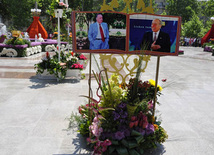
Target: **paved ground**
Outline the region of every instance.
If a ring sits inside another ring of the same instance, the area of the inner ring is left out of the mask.
[[[67,130],[69,122],[68,119],[72,112],[77,112],[78,106],[85,103],[86,99],[78,97],[81,95],[88,95],[88,89],[87,80],[76,81],[72,80],[68,80],[58,83],[54,80],[44,80],[38,79],[35,75],[34,64],[41,60],[41,54],[25,58],[0,58],[0,155],[59,155],[63,154],[78,155],[89,154],[85,149],[85,142],[75,130]],[[203,48],[185,47],[180,47],[185,51],[184,54],[177,57],[161,57],[159,80],[159,84],[164,87],[163,94],[159,99],[161,105],[157,107],[156,113],[162,120],[162,124],[169,136],[168,140],[154,151],[146,154],[165,155],[212,155],[214,151],[214,126],[213,122],[214,116],[213,112],[214,110],[214,95],[213,91],[214,83],[214,56],[207,52],[203,52]],[[156,57],[152,56],[142,80],[155,79]],[[96,89],[96,82],[92,79],[92,87]],[[168,79],[164,84],[160,79]]]

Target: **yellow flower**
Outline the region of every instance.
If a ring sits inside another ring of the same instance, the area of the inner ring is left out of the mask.
[[[164,89],[159,85],[158,84],[159,91],[162,91]]]
[[[155,87],[155,81],[151,79],[149,79],[149,84]],[[157,86],[159,91],[162,91],[164,89],[159,85]]]
[[[149,79],[149,83],[150,85],[155,86],[155,81],[153,79]]]

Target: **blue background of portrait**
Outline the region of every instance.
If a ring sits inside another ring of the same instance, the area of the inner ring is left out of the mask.
[[[151,26],[152,20],[133,19],[130,19],[130,46],[132,49],[130,48],[129,51],[132,51],[133,47],[136,47],[133,49],[137,50],[141,49],[140,48],[143,37],[144,34],[149,31],[153,31],[151,30]],[[165,26],[162,26],[161,30],[164,32],[169,34],[170,38],[171,48],[170,53],[174,53],[175,52],[176,44],[177,29],[178,21],[171,21],[163,20],[161,21],[165,22]]]

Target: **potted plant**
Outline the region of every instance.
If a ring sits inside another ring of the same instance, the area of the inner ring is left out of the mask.
[[[68,77],[75,77],[80,78],[81,72],[82,69],[83,71],[83,65],[82,65],[78,63],[76,58],[70,58],[72,59],[68,61],[67,64],[68,69],[66,75]]]
[[[61,63],[65,63],[66,59],[66,55],[61,52],[60,57],[61,62],[58,62],[58,55],[57,51],[53,57],[50,57],[49,52],[46,52],[46,55],[43,59],[42,57],[42,61],[34,65],[34,67],[37,71],[36,72],[37,74],[45,76],[44,75],[43,73],[45,73],[45,75],[54,75],[58,80],[61,80],[65,78],[67,69],[66,65],[61,65]],[[46,73],[47,71],[47,74]]]
[[[78,62],[82,65],[83,65],[84,69],[86,67],[87,61],[87,59],[89,58],[85,57],[85,55],[77,53],[74,55],[78,58]]]
[[[54,11],[56,19],[57,17],[62,18],[63,13],[63,9],[69,8],[68,7],[68,5],[61,1],[59,3],[59,0],[54,1],[52,2],[54,6]]]

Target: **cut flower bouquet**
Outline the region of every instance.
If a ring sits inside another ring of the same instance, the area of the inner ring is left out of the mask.
[[[90,100],[89,104],[85,105],[81,105],[79,108],[80,117],[79,122],[79,132],[83,135],[87,137],[87,141],[89,145],[93,150],[92,155],[117,155],[115,154],[123,155],[142,155],[144,151],[148,149],[155,148],[158,143],[163,143],[167,139],[167,135],[165,130],[161,127],[161,123],[157,118],[153,116],[153,99],[158,96],[155,96],[155,80],[143,81],[139,80],[139,74],[134,78],[130,79],[128,84],[121,85],[119,82],[119,75],[114,74],[108,79],[107,73],[105,69],[106,77],[106,82],[101,74],[94,74],[95,78],[98,83],[98,87],[97,92],[98,100],[88,97]],[[161,95],[162,86],[157,86],[157,95]],[[101,95],[98,93],[101,92]]]

